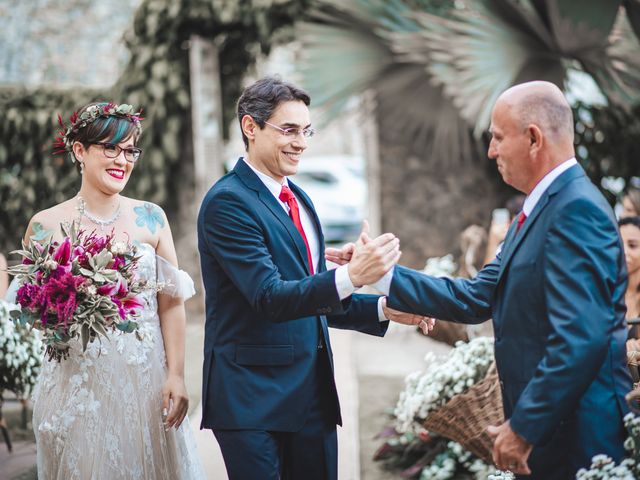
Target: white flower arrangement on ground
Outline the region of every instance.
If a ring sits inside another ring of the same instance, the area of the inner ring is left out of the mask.
[[[488,465],[481,460],[475,457],[458,443],[452,441],[448,442],[445,450],[435,458],[433,462],[425,467],[420,474],[420,480],[449,480],[454,478],[457,473],[462,469],[471,474],[475,480],[487,480],[495,471],[494,467]]]
[[[36,382],[40,370],[43,353],[43,345],[37,331],[13,321],[12,315],[19,316],[21,306],[12,304],[0,299],[0,391],[9,390],[22,397],[29,395]]]
[[[488,370],[494,359],[493,346],[493,338],[487,337],[477,337],[466,343],[460,342],[445,356],[439,359],[431,352],[426,355],[425,360],[427,364],[426,370],[422,372],[415,372],[407,376],[405,380],[405,390],[401,392],[394,413],[396,417],[396,430],[401,433],[412,431],[421,426],[421,422],[425,419],[430,412],[444,405],[456,395],[463,392],[486,376]]]
[[[595,480],[599,479],[608,480],[634,480],[640,478],[640,418],[633,413],[629,413],[624,417],[625,426],[629,432],[629,436],[624,445],[630,456],[626,458],[618,465],[609,457],[605,455],[597,455],[592,458],[592,463],[590,469],[580,469],[577,473],[576,480]]]
[[[398,402],[394,410],[395,424],[391,431],[384,434],[385,444],[379,449],[374,458],[385,461],[387,468],[394,469],[402,468],[402,477],[424,480],[449,480],[457,477],[463,473],[476,480],[486,480],[491,475],[497,475],[495,479],[514,480],[512,475],[496,471],[494,467],[479,459],[465,449],[462,445],[426,431],[422,424],[429,413],[444,405],[453,398],[484,378],[494,360],[493,339],[489,337],[476,337],[468,343],[460,342],[446,355],[437,358],[432,352],[425,356],[426,370],[409,374],[405,380],[405,388],[400,394]]]

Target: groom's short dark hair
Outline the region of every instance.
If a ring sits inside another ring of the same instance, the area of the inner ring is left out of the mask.
[[[251,85],[245,88],[237,103],[237,116],[240,123],[242,137],[246,148],[248,148],[248,139],[242,130],[242,118],[246,115],[250,115],[261,129],[265,128],[265,123],[271,116],[280,103],[288,101],[301,101],[308,106],[310,105],[310,97],[308,93],[302,89],[275,76],[267,76],[257,81]]]

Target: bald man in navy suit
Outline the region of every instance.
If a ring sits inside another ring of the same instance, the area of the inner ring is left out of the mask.
[[[623,442],[626,436],[623,419],[628,409],[624,397],[631,388],[631,379],[626,366],[627,329],[625,319],[626,266],[616,221],[609,205],[574,158],[572,110],[558,87],[546,82],[533,82],[512,87],[501,95],[492,112],[489,157],[494,159],[505,182],[527,195],[521,214],[511,225],[500,253],[471,280],[436,278],[396,265],[375,287],[388,296],[388,304],[393,308],[471,325],[492,318],[495,332],[495,353],[502,391],[506,423],[488,429],[495,440],[493,458],[498,467],[535,480],[573,479],[578,468],[589,466],[592,456],[603,453],[620,462],[624,455]],[[339,263],[348,259],[350,250],[329,252]]]

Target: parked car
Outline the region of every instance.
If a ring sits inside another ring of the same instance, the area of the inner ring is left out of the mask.
[[[366,196],[366,183],[364,175],[364,160],[360,157],[341,155],[303,157],[297,174],[292,177],[293,182],[305,190],[312,199],[322,226],[326,243],[355,241],[360,231],[365,214]]]
[[[355,241],[360,231],[365,214],[366,196],[366,183],[364,175],[364,162],[361,157],[348,155],[326,155],[322,156],[303,156],[300,162],[298,173],[290,179],[298,185],[309,195],[313,202],[322,226],[326,243]],[[227,169],[232,169],[238,159],[234,159],[227,162]]]

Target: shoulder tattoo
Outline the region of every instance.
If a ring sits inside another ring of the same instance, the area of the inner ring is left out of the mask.
[[[40,222],[34,222],[32,226],[33,234],[29,237],[34,241],[41,242],[52,236],[54,232],[50,230],[45,230],[43,226]]]
[[[140,206],[134,207],[134,211],[136,214],[136,225],[140,227],[145,227],[149,229],[152,234],[156,234],[156,227],[164,228],[165,224],[164,216],[162,211],[159,206],[146,202]]]

